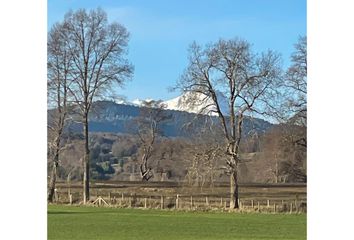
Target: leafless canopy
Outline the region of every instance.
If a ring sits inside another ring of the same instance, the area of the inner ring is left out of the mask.
[[[84,115],[90,108],[94,98],[100,96],[112,87],[112,84],[120,85],[131,76],[133,69],[131,65],[123,57],[126,53],[126,49],[128,42],[129,34],[125,27],[115,22],[108,24],[106,14],[102,9],[93,10],[88,13],[84,10],[78,10],[76,13],[70,12],[65,15],[63,36],[66,42],[66,46],[71,55],[73,62],[73,71],[71,71],[71,75],[74,80],[74,85],[69,89]]]
[[[287,105],[288,113],[292,118],[293,122],[302,126],[306,127],[307,123],[307,59],[307,40],[306,36],[302,36],[298,38],[298,42],[294,45],[295,49],[291,57],[291,65],[288,69],[286,75],[286,79],[285,83],[287,90]]]

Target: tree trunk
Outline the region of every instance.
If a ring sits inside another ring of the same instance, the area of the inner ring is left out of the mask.
[[[85,147],[85,151],[83,161],[83,201],[85,205],[87,201],[89,201],[90,196],[89,193],[89,156],[90,152],[89,147],[88,125],[88,114],[86,114],[86,116],[84,120],[84,127]]]
[[[235,169],[233,169],[231,174],[230,177],[230,209],[237,209],[239,208],[239,204],[238,199],[239,201],[238,188],[238,181],[237,170]]]
[[[151,153],[151,152],[149,149],[148,152],[144,153],[144,156],[142,157],[142,161],[140,165],[140,171],[142,179],[142,181],[149,181],[149,180],[152,176],[150,167],[149,169],[147,163],[149,157]]]
[[[276,167],[275,172],[275,183],[278,183],[278,178],[279,174],[278,167],[278,160],[276,157],[276,164],[275,169]]]
[[[47,199],[48,202],[53,202],[53,198],[55,189],[57,173],[59,159],[60,143],[60,139],[61,131],[59,131],[59,136],[55,141],[55,153],[53,157],[53,166],[50,179],[49,189]]]
[[[151,177],[150,173],[150,169],[147,168],[142,165],[141,164],[140,169],[142,180],[143,181],[149,181],[149,180]]]
[[[47,198],[48,202],[53,202],[53,198],[54,194],[56,181],[57,171],[58,161],[54,161],[53,164],[53,166],[51,174],[50,182],[49,187],[48,196]]]

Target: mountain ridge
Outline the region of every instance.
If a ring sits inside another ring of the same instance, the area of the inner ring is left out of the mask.
[[[125,104],[118,104],[112,101],[98,101],[93,103],[92,110],[89,115],[89,132],[108,132],[117,133],[134,134],[134,130],[131,128],[132,120],[139,116],[140,112],[143,107]],[[171,119],[168,121],[161,124],[162,133],[167,137],[190,137],[202,130],[202,128],[206,126],[205,124],[214,124],[213,127],[218,125],[214,125],[220,121],[216,115],[208,115],[198,114],[180,110],[168,109],[163,110],[166,114],[171,115]],[[259,133],[264,132],[272,126],[273,124],[261,119],[246,117],[244,123],[244,133],[247,134],[255,131]],[[82,124],[78,123],[75,119],[80,119],[80,116],[76,114],[71,117],[73,119],[69,125],[68,130],[76,132],[82,131]]]

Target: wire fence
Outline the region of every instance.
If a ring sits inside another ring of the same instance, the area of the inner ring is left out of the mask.
[[[182,210],[226,210],[230,208],[230,199],[224,196],[200,194],[178,194],[174,195],[168,194],[145,194],[120,191],[122,192],[106,192],[104,196],[96,192],[90,199],[89,204],[97,206],[103,206],[131,208],[171,209]],[[276,197],[269,197],[264,196],[258,197],[254,197],[240,198],[239,201],[240,210],[246,211],[265,212],[301,213],[307,212],[307,199],[303,196],[296,195],[296,198],[286,197],[282,198]],[[55,202],[62,204],[82,204],[82,193],[78,192],[65,192],[55,191]]]

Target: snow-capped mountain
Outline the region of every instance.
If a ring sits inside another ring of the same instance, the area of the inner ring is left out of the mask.
[[[162,102],[166,105],[167,109],[180,111],[184,111],[192,113],[211,115],[217,115],[216,110],[216,106],[213,102],[212,99],[201,93],[196,93],[188,92],[173,99]],[[226,97],[221,93],[217,91],[217,96],[220,108],[223,114],[229,115],[228,104]]]
[[[166,109],[186,112],[193,113],[216,116],[217,115],[216,111],[216,107],[213,103],[212,99],[201,93],[197,93],[187,92],[182,95],[172,99],[161,102],[165,105]],[[217,92],[217,96],[219,104],[221,110],[224,115],[229,115],[228,102],[226,98],[221,92]],[[120,103],[122,104],[136,106],[140,107],[144,105],[144,102],[149,102],[155,100],[150,98],[144,99],[139,99],[139,98],[130,102]]]

